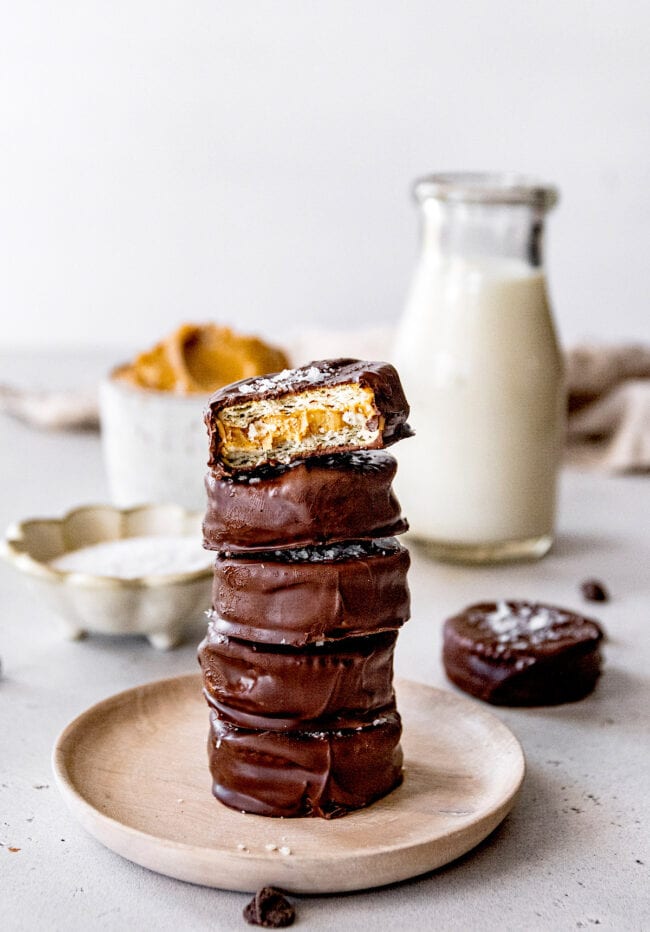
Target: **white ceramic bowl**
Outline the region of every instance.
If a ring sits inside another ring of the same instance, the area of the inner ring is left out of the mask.
[[[206,567],[195,571],[145,576],[130,579],[54,569],[49,563],[65,553],[102,542],[124,538],[148,536],[200,536],[202,513],[188,511],[176,505],[149,505],[131,509],[120,509],[110,506],[88,506],[75,509],[60,519],[33,519],[24,521],[8,529],[4,543],[4,556],[17,568],[26,573],[37,593],[59,617],[67,636],[74,639],[88,633],[145,635],[156,648],[169,649],[181,641],[187,628],[194,623],[209,606],[213,571],[210,556],[206,553]]]
[[[205,508],[204,478],[208,456],[208,437],[202,414],[210,395],[194,394],[184,395],[138,387],[113,377],[114,373],[100,383],[99,400],[103,451],[111,499],[119,507],[130,507],[147,502],[175,502],[191,510]]]

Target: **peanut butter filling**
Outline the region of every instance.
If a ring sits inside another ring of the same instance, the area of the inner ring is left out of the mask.
[[[309,453],[321,448],[324,454],[328,449],[350,445],[372,446],[379,437],[384,422],[374,403],[374,394],[371,389],[354,383],[340,386],[319,389],[283,396],[277,399],[253,401],[223,409],[218,415],[217,424],[220,441],[220,455],[225,462],[232,466],[251,466],[274,460],[282,462],[299,453]]]
[[[229,328],[210,324],[201,325],[183,324],[176,331],[149,350],[138,355],[133,362],[121,367],[114,377],[139,387],[183,394],[198,393],[207,394],[231,382],[284,369],[288,364],[287,358],[281,350],[271,346],[256,337],[240,335]]]

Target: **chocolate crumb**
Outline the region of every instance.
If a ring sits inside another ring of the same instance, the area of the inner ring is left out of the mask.
[[[584,581],[581,585],[581,592],[586,601],[605,602],[609,600],[609,594],[604,584],[600,581],[593,579]]]
[[[12,853],[15,853],[20,852],[21,849],[18,847],[8,847],[8,849],[7,850]]]
[[[266,928],[281,928],[291,926],[295,919],[295,910],[293,906],[286,898],[281,890],[273,887],[264,887],[258,891],[249,904],[244,908],[243,915],[247,922],[252,925],[256,925]]]

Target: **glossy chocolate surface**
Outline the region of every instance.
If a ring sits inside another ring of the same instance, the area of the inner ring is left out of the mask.
[[[280,730],[353,728],[368,723],[382,710],[394,707],[393,678],[393,654],[397,634],[392,632],[364,638],[348,638],[322,646],[298,649],[271,647],[228,638],[219,634],[211,624],[197,654],[203,672],[204,692],[209,703],[228,721],[245,728],[267,728]]]
[[[345,731],[283,732],[244,730],[225,722],[211,709],[208,749],[214,796],[228,806],[237,810],[266,816],[283,817],[315,816],[331,819],[366,806],[398,786],[402,780],[401,721],[396,711],[379,716],[374,723],[359,729]]]
[[[279,398],[304,391],[357,383],[372,390],[377,411],[383,417],[384,426],[375,448],[385,447],[413,434],[407,422],[410,410],[396,369],[390,363],[341,358],[314,361],[300,368],[248,379],[233,383],[214,393],[209,400],[205,414],[210,446],[209,466],[220,469],[225,468],[219,457],[220,438],[216,425],[217,414],[225,408],[241,404],[245,402]],[[329,449],[330,453],[349,452],[359,448],[354,445]],[[318,450],[308,455],[319,455],[323,452]],[[293,458],[302,458],[302,454],[298,452]]]
[[[231,552],[311,545],[333,541],[392,536],[408,530],[408,524],[401,516],[399,503],[392,489],[397,463],[391,455],[382,451],[365,451],[310,459],[291,466],[261,469],[252,474],[232,476],[211,472],[206,475],[207,510],[203,526],[204,546],[208,549]]]
[[[445,622],[443,637],[443,662],[448,678],[465,691],[492,704],[518,706],[552,705],[581,699],[592,691],[600,674],[601,659],[599,646],[604,634],[597,622],[561,608],[523,601],[484,602],[471,606]]]
[[[361,636],[399,628],[409,618],[410,602],[407,577],[410,560],[408,551],[391,538],[289,550],[282,550],[235,557],[219,555],[215,562],[212,620],[216,633],[251,641],[298,646],[350,636]]]

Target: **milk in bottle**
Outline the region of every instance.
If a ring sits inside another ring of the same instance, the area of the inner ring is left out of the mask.
[[[556,501],[556,480],[564,423],[563,372],[541,262],[542,215],[556,200],[555,190],[500,176],[453,175],[429,177],[415,186],[424,212],[424,239],[422,253],[399,332],[395,359],[411,404],[411,423],[417,435],[399,451],[397,489],[414,535],[426,540],[436,556],[475,562],[542,556],[552,544]]]

